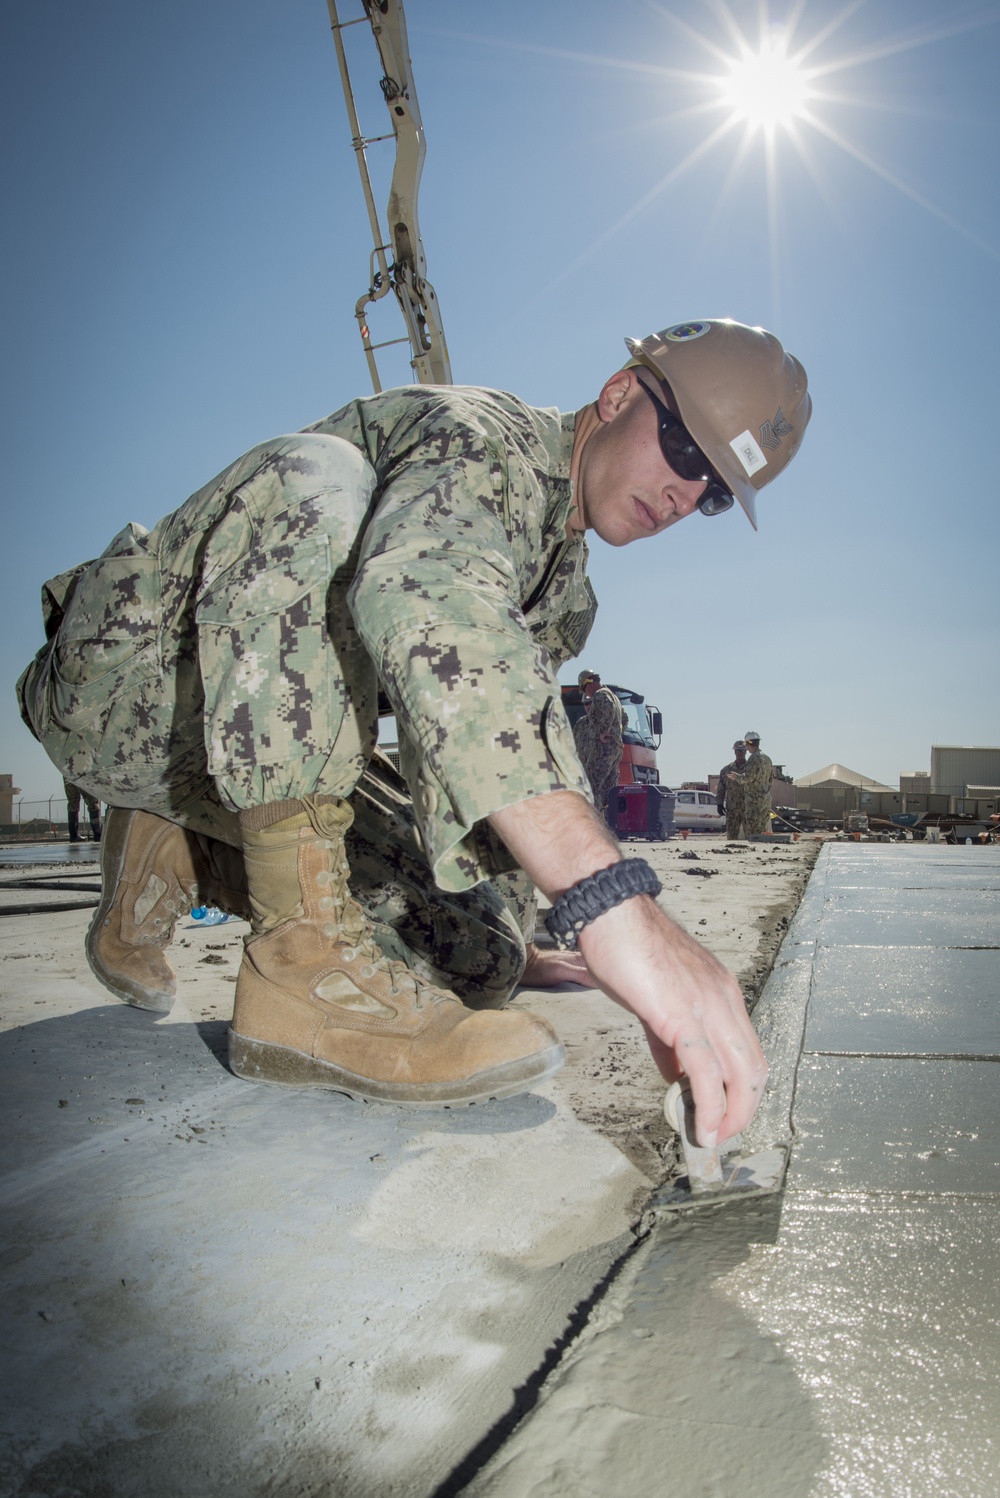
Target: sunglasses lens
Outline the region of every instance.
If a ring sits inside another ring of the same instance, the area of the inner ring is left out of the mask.
[[[721,514],[729,510],[734,505],[734,496],[717,483],[713,482],[708,485],[704,494],[698,502],[698,508],[702,514],[710,517]]]
[[[733,506],[734,497],[712,474],[711,463],[678,418],[659,400],[644,382],[640,383],[657,410],[659,418],[658,434],[662,453],[667,462],[677,475],[686,481],[707,482],[707,487],[697,506],[703,515],[712,516],[723,513]]]
[[[684,427],[676,422],[665,430],[665,423],[661,421],[660,434],[661,448],[669,464],[682,479],[695,481],[708,479],[710,470],[710,464]],[[667,416],[671,417],[672,413],[666,412]]]

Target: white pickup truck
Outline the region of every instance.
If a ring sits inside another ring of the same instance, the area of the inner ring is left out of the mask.
[[[718,813],[715,794],[704,790],[680,789],[675,792],[674,825],[679,830],[693,830],[714,831],[725,830],[726,818]]]

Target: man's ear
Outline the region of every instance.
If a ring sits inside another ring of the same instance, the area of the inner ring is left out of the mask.
[[[613,421],[629,402],[630,396],[638,382],[634,368],[625,368],[615,372],[605,383],[601,391],[596,404],[599,419],[603,422]]]

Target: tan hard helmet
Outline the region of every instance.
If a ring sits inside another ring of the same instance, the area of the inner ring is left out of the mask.
[[[632,358],[626,368],[644,365],[669,384],[684,424],[742,506],[756,530],[756,494],[782,471],[798,449],[812,412],[806,374],[801,364],[768,332],[727,319],[701,320],[677,324],[639,340],[625,338]]]

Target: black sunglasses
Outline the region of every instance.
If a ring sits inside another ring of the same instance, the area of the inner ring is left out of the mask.
[[[717,477],[710,462],[682,423],[641,379],[640,384],[656,408],[658,415],[658,437],[662,453],[667,463],[680,478],[689,481],[706,482],[707,486],[696,506],[703,515],[714,516],[725,512],[734,505],[734,496]]]

